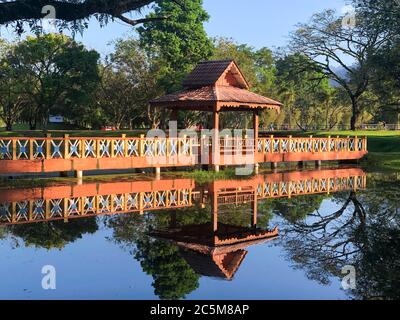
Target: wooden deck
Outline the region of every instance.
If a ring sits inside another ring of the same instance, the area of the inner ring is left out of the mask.
[[[119,138],[19,138],[0,138],[0,174],[44,173],[77,171],[146,168],[188,167],[200,164],[206,165],[233,166],[252,165],[262,163],[273,163],[311,161],[357,160],[367,154],[367,139],[355,137],[342,138],[338,137],[316,138],[312,137],[304,138],[278,138],[274,137],[254,139],[222,138],[213,146],[210,138],[197,139],[188,137],[176,138],[127,138],[123,136]]]

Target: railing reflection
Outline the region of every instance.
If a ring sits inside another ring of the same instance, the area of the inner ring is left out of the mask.
[[[341,169],[339,170],[324,170],[280,173],[259,175],[247,180],[238,180],[216,181],[207,185],[197,185],[194,180],[186,179],[151,181],[113,182],[94,183],[72,186],[63,186],[26,189],[3,190],[0,194],[0,225],[30,223],[57,220],[65,220],[83,217],[128,213],[141,213],[167,209],[191,207],[196,203],[203,204],[211,203],[213,212],[218,211],[218,206],[232,204],[255,203],[256,208],[257,201],[263,199],[315,194],[327,194],[341,191],[362,189],[366,188],[366,176],[361,169]]]

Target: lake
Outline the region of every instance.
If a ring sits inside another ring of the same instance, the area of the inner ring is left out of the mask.
[[[0,190],[0,244],[1,258],[0,299],[347,299],[391,299],[400,297],[400,204],[400,173],[365,172],[358,168],[342,168],[266,173],[260,175],[200,184],[186,177],[166,176],[159,180],[127,177],[100,181],[92,180],[77,184],[53,183],[49,186],[4,188]]]

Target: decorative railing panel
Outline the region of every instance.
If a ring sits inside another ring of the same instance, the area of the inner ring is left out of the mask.
[[[53,199],[48,199],[28,200],[12,202],[4,202],[0,203],[0,224],[36,222],[70,218],[111,214],[140,212],[167,209],[188,207],[192,206],[193,199],[192,194],[193,190],[189,189],[183,189],[181,190],[175,190],[155,191],[131,193],[89,196]]]

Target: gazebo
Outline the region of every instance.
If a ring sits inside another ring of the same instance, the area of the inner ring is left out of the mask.
[[[220,127],[219,120],[220,112],[234,111],[239,112],[253,112],[253,119],[254,137],[258,140],[259,124],[259,112],[266,109],[271,109],[279,112],[282,105],[280,102],[257,94],[250,91],[249,85],[238,65],[234,60],[215,60],[201,62],[195,68],[185,79],[183,83],[184,89],[178,92],[166,95],[150,102],[150,106],[165,108],[172,110],[171,121],[177,120],[177,114],[178,110],[212,112],[212,127],[215,135],[218,135]]]

